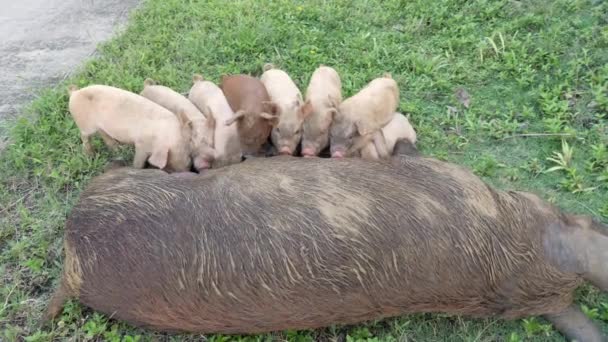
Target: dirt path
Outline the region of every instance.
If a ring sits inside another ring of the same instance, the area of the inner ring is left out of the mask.
[[[22,106],[34,98],[37,90],[61,80],[85,59],[94,53],[97,44],[109,38],[127,18],[129,13],[140,1],[135,0],[0,0],[0,150],[2,150],[6,123],[19,114]]]

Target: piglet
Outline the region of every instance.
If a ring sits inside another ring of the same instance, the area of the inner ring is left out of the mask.
[[[214,157],[213,145],[215,125],[215,121],[212,115],[205,116],[195,105],[184,96],[168,87],[156,84],[154,80],[148,78],[144,82],[144,88],[141,92],[140,95],[166,108],[176,114],[180,111],[186,114],[188,124],[191,130],[191,138],[190,142],[191,154],[195,168],[199,171],[209,168]]]
[[[188,171],[191,165],[189,142],[190,138],[190,128],[187,122],[187,117],[183,111],[179,111],[177,116],[165,108],[137,94],[119,88],[103,85],[93,85],[78,89],[75,85],[71,85],[68,90],[69,94],[69,110],[79,129],[85,152],[90,155],[94,153],[90,140],[95,133],[99,133],[106,145],[113,149],[120,143],[136,146],[133,164],[134,168],[143,168],[146,162],[160,169],[170,172]]]
[[[236,120],[242,150],[244,155],[251,156],[259,156],[263,145],[267,141],[273,126],[277,125],[279,119],[277,106],[271,102],[265,86],[259,79],[248,75],[223,75],[220,86],[230,106],[235,113],[233,117],[225,122],[226,125],[232,125]]]
[[[286,72],[275,68],[271,63],[264,66],[264,72],[260,79],[266,88],[271,100],[277,107],[279,118],[277,125],[272,129],[271,136],[271,140],[280,155],[293,155],[301,139],[302,133],[302,125],[307,114],[311,112],[310,108],[305,108],[300,90]]]
[[[417,138],[416,133],[409,121],[403,114],[396,112],[393,116],[392,120],[380,130],[373,134],[373,140],[365,145],[361,150],[361,158],[369,160],[385,159],[391,157],[397,141],[406,140],[415,146]]]
[[[242,158],[242,152],[239,139],[238,130],[236,125],[225,125],[226,120],[232,119],[235,115],[221,89],[213,82],[204,80],[201,75],[197,74],[193,76],[193,85],[188,94],[188,99],[201,111],[213,117],[216,122],[222,124],[216,124],[214,135],[214,144],[215,154],[214,159],[211,164],[211,168],[217,168],[241,162]]]
[[[339,76],[335,69],[327,66],[321,65],[312,74],[306,94],[306,101],[303,109],[307,111],[303,114],[306,118],[303,124],[302,149],[302,156],[307,157],[318,156],[320,152],[329,145],[329,130],[334,116],[337,112],[337,109],[342,100],[341,87],[341,81]]]
[[[372,138],[374,133],[379,130],[391,120],[399,102],[399,91],[397,83],[388,73],[382,77],[374,79],[369,84],[354,95],[341,103],[332,123],[330,131],[330,148],[332,157],[339,158],[352,155],[360,151]]]

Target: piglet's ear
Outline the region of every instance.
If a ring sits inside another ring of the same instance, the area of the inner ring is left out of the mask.
[[[192,122],[187,115],[183,109],[179,109],[176,113],[176,115],[182,126],[186,126],[190,127],[192,126]]]
[[[275,127],[278,125],[279,121],[279,117],[278,115],[274,115],[267,113],[262,112],[262,113],[259,114],[262,119],[268,120],[269,123],[274,127]]]
[[[214,117],[213,116],[209,116],[206,120],[206,124],[207,128],[211,129],[215,129],[216,125],[216,121]]]
[[[234,122],[242,118],[246,115],[246,112],[242,110],[239,110],[230,118],[225,121],[225,125],[228,126],[232,125]]]
[[[359,135],[364,136],[372,133],[370,129],[367,124],[362,121],[358,120],[356,121],[355,122],[355,128],[356,128]]]
[[[275,103],[271,101],[263,101],[262,104],[266,107],[265,112],[269,113],[271,115],[275,116],[279,116],[280,114],[280,107]]]
[[[301,119],[304,120],[311,115],[313,111],[313,107],[310,101],[308,99],[304,104],[304,105],[300,107],[299,114]]]
[[[330,121],[330,122],[334,120],[338,113],[337,109],[333,108],[329,110],[328,109],[328,114],[327,116]]]

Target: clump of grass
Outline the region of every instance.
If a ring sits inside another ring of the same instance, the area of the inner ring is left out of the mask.
[[[10,144],[0,158],[0,340],[48,341],[65,339],[118,341],[181,340],[201,340],[199,335],[168,336],[130,327],[70,302],[53,328],[41,331],[35,325],[58,278],[62,258],[61,235],[66,216],[83,187],[112,158],[131,159],[132,149],[126,147],[114,154],[105,149],[99,138],[94,143],[100,153],[90,159],[83,154],[79,134],[67,110],[67,85],[102,83],[138,92],[148,76],[183,93],[189,89],[191,77],[195,71],[216,82],[223,73],[261,73],[261,66],[268,61],[288,71],[302,89],[319,63],[335,66],[342,78],[344,96],[350,96],[371,79],[389,70],[401,87],[400,112],[409,113],[419,135],[422,153],[472,167],[486,180],[501,187],[534,191],[572,212],[589,213],[608,219],[608,178],[606,148],[608,141],[608,35],[605,14],[608,10],[607,2],[570,0],[542,1],[473,0],[409,1],[390,0],[381,2],[359,1],[219,1],[149,0],[133,15],[125,32],[100,47],[100,56],[85,63],[74,77],[44,92],[29,106],[32,120],[23,118],[12,128]],[[472,320],[456,316],[421,314],[353,326],[255,336],[206,336],[209,341],[326,340],[367,341],[564,340],[539,317],[516,321]],[[608,333],[605,316],[608,296],[585,286],[576,298]],[[467,92],[468,100],[453,95],[458,88]],[[561,167],[549,173],[542,171],[555,165]],[[560,144],[567,137],[567,150]]]

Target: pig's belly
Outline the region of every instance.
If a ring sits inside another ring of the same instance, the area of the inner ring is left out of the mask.
[[[80,295],[82,303],[113,317],[137,325],[161,330],[206,333],[258,333],[290,329],[314,329],[336,324],[349,324],[414,312],[447,312],[486,315],[498,313],[482,306],[484,291],[479,288],[484,285],[471,280],[470,288],[443,286],[443,294],[437,284],[446,281],[422,275],[415,277],[386,268],[373,272],[358,263],[340,262],[328,265],[325,270],[296,258],[290,261],[277,259],[262,261],[264,252],[241,259],[224,255],[220,259],[202,251],[193,255],[193,244],[184,243],[182,250],[172,247],[170,252],[160,245],[142,251],[131,259],[117,258],[120,250],[97,253],[87,265],[92,267],[85,270],[85,279]],[[370,265],[378,265],[391,256],[389,252],[369,261]],[[225,241],[227,250],[235,242]],[[138,247],[117,247],[135,251]],[[346,259],[354,258],[347,254]]]

